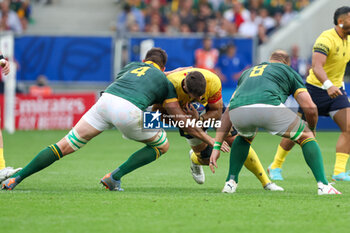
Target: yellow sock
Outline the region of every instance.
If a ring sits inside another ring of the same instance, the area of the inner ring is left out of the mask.
[[[4,168],[5,168],[5,160],[3,154],[3,148],[0,148],[0,170]]]
[[[340,173],[345,172],[346,168],[347,161],[349,157],[349,154],[343,153],[336,153],[336,160],[334,170],[334,175],[338,175]]]
[[[192,152],[191,157],[192,162],[198,165],[202,165],[201,164],[198,160],[198,158],[196,154],[194,153],[196,152]]]
[[[244,166],[256,176],[262,184],[264,188],[268,183],[271,183],[271,181],[268,177],[258,157],[256,153],[252,147],[250,147],[249,153],[247,158],[244,164]]]
[[[285,159],[289,152],[290,151],[285,150],[279,145],[278,144],[278,148],[275,155],[273,163],[271,164],[271,168],[273,169],[278,168],[282,168],[283,162],[284,164]]]

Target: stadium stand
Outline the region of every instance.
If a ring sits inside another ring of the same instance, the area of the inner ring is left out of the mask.
[[[227,1],[193,0],[176,0],[172,1],[150,0],[140,1],[129,0],[122,2],[124,10],[123,16],[119,16],[117,25],[120,25],[120,18],[127,18],[126,32],[144,32],[154,34],[164,33],[171,24],[171,32],[182,33],[187,33],[189,30],[194,33],[206,33],[215,36],[238,35],[252,37],[260,37],[260,43],[265,42],[267,36],[281,25],[285,26],[295,17],[297,16],[299,11],[306,7],[311,1],[299,0],[290,1],[282,0],[231,0]],[[124,32],[126,27],[116,27],[117,32]]]

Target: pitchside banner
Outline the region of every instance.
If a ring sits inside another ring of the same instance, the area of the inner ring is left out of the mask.
[[[25,95],[16,95],[15,116],[15,128],[18,130],[38,130],[61,129],[68,129],[72,128],[89,108],[91,108],[96,101],[96,95],[94,92],[75,94],[55,94],[45,97],[40,97]],[[1,108],[3,105],[3,95],[0,95],[0,100]],[[1,114],[1,122],[3,122],[3,114]]]

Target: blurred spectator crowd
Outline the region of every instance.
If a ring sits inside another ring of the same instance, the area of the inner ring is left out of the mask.
[[[195,67],[202,68],[209,70],[217,74],[221,80],[223,88],[236,88],[239,79],[243,71],[248,68],[252,66],[251,61],[248,61],[244,55],[244,54],[237,52],[237,48],[232,42],[218,49],[213,46],[213,40],[209,36],[205,36],[202,42],[202,47],[196,49],[194,53],[195,61],[194,63]],[[289,52],[291,60],[291,67],[301,75],[301,77],[305,79],[308,74],[310,67],[310,61],[303,59],[299,56],[299,49],[298,45],[293,45]]]
[[[16,33],[21,33],[27,29],[28,23],[30,23],[31,19],[30,17],[31,13],[31,9],[30,0],[0,0],[0,31],[12,31]]]
[[[237,35],[245,37],[257,37],[260,44],[266,42],[269,35],[277,29],[287,24],[298,15],[298,12],[307,6],[313,0],[125,0],[123,6],[122,12],[118,16],[116,28],[117,32],[122,34],[127,32],[131,33],[144,32],[154,34],[159,34],[164,33],[168,35],[173,35],[193,33],[205,33],[212,36],[228,36]]]

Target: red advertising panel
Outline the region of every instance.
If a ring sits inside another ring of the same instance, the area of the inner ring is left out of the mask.
[[[92,92],[87,93],[54,94],[50,96],[41,97],[25,95],[16,95],[15,118],[15,128],[18,130],[32,130],[36,129],[40,130],[55,129],[69,129],[73,127],[88,109],[92,107],[96,100],[96,93]],[[1,125],[3,125],[3,96],[1,96],[0,100],[2,112],[1,117]]]

